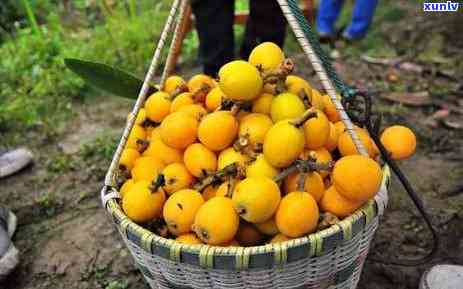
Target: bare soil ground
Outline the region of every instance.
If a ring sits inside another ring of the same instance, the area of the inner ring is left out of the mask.
[[[19,216],[19,227],[13,241],[21,252],[21,264],[0,287],[4,289],[37,289],[41,288],[92,289],[149,288],[133,265],[131,257],[100,205],[99,192],[115,142],[120,133],[132,104],[128,101],[111,97],[105,98],[101,97],[75,107],[75,116],[62,133],[51,139],[31,131],[23,136],[26,145],[34,151],[36,158],[33,166],[14,176],[0,181],[0,203],[8,205]],[[433,220],[442,237],[442,243],[438,254],[432,263],[446,263],[463,264],[463,196],[462,192],[463,162],[462,152],[463,142],[463,128],[459,127],[462,117],[461,112],[463,108],[461,75],[454,71],[449,78],[447,72],[439,74],[439,67],[431,62],[422,64],[430,73],[419,73],[388,66],[368,63],[357,58],[344,56],[336,60],[335,66],[345,80],[349,83],[379,91],[375,109],[384,114],[384,124],[399,123],[411,126],[417,133],[419,141],[416,156],[399,163],[433,216]],[[390,194],[390,203],[371,248],[370,257],[386,260],[416,257],[425,253],[431,247],[431,238],[417,212],[403,190],[394,178]],[[432,264],[412,268],[386,265],[367,259],[358,289],[376,288],[381,289],[416,289],[421,273]],[[393,91],[398,92],[410,99],[409,93],[419,91],[442,91],[429,96],[433,102],[412,106],[408,106],[382,99]],[[295,59],[301,59],[298,72],[310,78],[312,74],[309,64],[299,54]],[[450,110],[450,115],[443,118],[432,116],[438,110]],[[445,47],[461,47],[461,42],[456,42]]]

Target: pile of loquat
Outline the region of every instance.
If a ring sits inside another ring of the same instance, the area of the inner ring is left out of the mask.
[[[335,106],[329,96],[312,87],[306,80],[293,74],[294,65],[277,45],[266,41],[255,48],[247,61],[238,60],[225,64],[220,70],[217,80],[199,73],[187,81],[179,76],[170,76],[160,90],[149,96],[137,116],[119,163],[120,174],[124,179],[119,190],[122,197],[121,204],[126,215],[135,222],[148,227],[154,222],[165,226],[164,236],[188,244],[206,244],[218,246],[253,246],[290,240],[321,230],[350,215],[375,196],[382,182],[382,171],[379,161],[379,151],[366,129],[356,126],[354,129],[369,156],[360,155]],[[412,131],[404,126],[393,126],[382,131],[381,140],[393,159],[406,159],[415,152],[416,138]]]

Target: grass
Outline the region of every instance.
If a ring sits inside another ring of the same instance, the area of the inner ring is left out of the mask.
[[[76,169],[78,164],[72,155],[62,153],[58,153],[57,155],[47,161],[47,171],[54,174],[59,174]]]
[[[107,289],[127,289],[129,285],[130,284],[126,281],[122,281],[114,280],[116,281],[112,281],[108,282],[104,288]]]
[[[46,14],[46,19],[35,20],[34,14],[43,15],[44,11],[33,11],[35,6],[29,5],[29,1],[23,0],[31,26],[19,26],[14,31],[2,33],[2,38],[9,39],[0,45],[0,70],[0,133],[8,131],[21,131],[33,129],[46,131],[58,128],[72,116],[72,106],[95,93],[84,82],[65,67],[63,61],[64,57],[74,57],[103,62],[132,72],[139,75],[143,75],[149,63],[155,42],[163,26],[169,5],[169,1],[165,0],[154,3],[150,1],[132,1],[128,12],[123,4],[115,4],[104,11],[100,6],[78,6],[82,1],[74,2],[76,12],[83,16],[69,21],[79,23],[71,25],[62,21],[62,16],[66,13],[60,5],[53,4],[54,9]],[[109,15],[102,16],[105,12]]]
[[[40,209],[40,212],[44,214],[46,217],[50,217],[54,216],[63,205],[58,199],[54,192],[48,192],[44,194],[37,198],[36,203]]]
[[[35,1],[21,0],[21,6],[12,2],[9,7],[16,7],[19,14],[23,14],[25,22],[10,32],[0,30],[1,38],[8,39],[0,45],[0,62],[0,133],[15,131],[18,132],[33,129],[43,131],[51,136],[55,135],[67,120],[72,117],[73,106],[94,95],[96,91],[87,85],[79,78],[65,68],[63,60],[66,56],[101,62],[124,69],[142,77],[147,69],[157,40],[163,27],[171,2],[166,0],[154,2],[146,0],[139,1],[129,0],[111,3],[104,1],[89,2],[76,0],[72,5],[75,12],[71,15],[61,6],[52,1],[44,0],[38,5]],[[198,38],[196,33],[190,33],[184,43],[182,58],[184,63],[196,63],[197,56]],[[238,10],[248,9],[247,1],[239,0],[236,4]],[[238,38],[243,32],[243,27],[236,27]],[[70,19],[66,22],[62,20],[65,14]]]
[[[29,0],[23,0],[21,1],[23,6],[26,11],[27,16],[29,23],[31,26],[35,34],[41,34],[41,31],[39,27],[34,13],[30,3]]]
[[[103,135],[92,141],[83,145],[82,146],[79,151],[79,155],[84,161],[93,159],[94,158],[100,158],[98,159],[109,161],[112,157],[116,149],[118,137],[114,136],[109,136]]]

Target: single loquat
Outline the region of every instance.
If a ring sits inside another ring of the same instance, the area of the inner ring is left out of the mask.
[[[192,175],[199,178],[204,177],[209,174],[215,172],[217,169],[217,158],[214,152],[210,151],[205,145],[199,143],[195,143],[187,147],[184,153],[183,160],[185,165],[189,171]]]
[[[290,193],[283,197],[276,213],[275,218],[277,226],[280,232],[287,236],[295,238],[300,237],[306,234],[314,232],[316,230],[319,218],[319,209],[317,203],[311,194],[304,192],[296,191]]]
[[[208,244],[215,245],[223,244],[232,241],[239,227],[239,217],[235,210],[231,199],[224,197],[215,197],[210,199],[201,206],[195,216],[194,223],[192,227],[194,231],[202,241]]]
[[[198,129],[198,122],[196,118],[189,114],[184,112],[176,112],[167,116],[161,124],[161,138],[164,143],[169,146],[173,148],[180,149],[184,149],[191,144],[194,143],[197,137]]]
[[[177,236],[190,232],[191,232],[191,228],[197,213],[200,208],[205,202],[202,196],[198,191],[189,189],[183,189],[172,194],[167,200],[163,209],[163,216],[169,230],[173,234]]]
[[[281,198],[280,190],[277,184],[271,179],[263,177],[251,177],[243,180],[235,187],[232,198],[235,208],[240,216],[245,220],[254,223],[261,223],[267,221],[275,213]]]
[[[198,132],[198,137],[201,143],[213,151],[220,151],[226,148],[231,145],[237,135],[239,126],[238,122],[232,114],[228,111],[216,111],[205,116],[201,121],[199,125]]]

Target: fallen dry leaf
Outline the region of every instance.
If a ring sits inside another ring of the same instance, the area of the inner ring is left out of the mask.
[[[433,119],[442,119],[446,118],[450,115],[450,111],[447,109],[440,109],[436,111],[432,116]]]
[[[389,100],[394,102],[398,102],[406,105],[415,106],[424,106],[431,105],[432,101],[431,97],[427,91],[424,91],[420,92],[416,92],[412,93],[406,92],[401,92],[385,94],[381,94],[381,98]]]
[[[417,64],[410,62],[402,62],[397,65],[399,69],[406,71],[418,73],[422,73],[424,70],[425,69],[421,66]]]
[[[361,58],[364,61],[371,64],[388,65],[388,66],[391,65],[392,66],[397,64],[400,63],[401,59],[402,58],[378,58],[365,55],[362,55]]]
[[[446,120],[442,122],[444,123],[443,124],[447,127],[453,129],[458,129],[456,130],[463,129],[463,124],[462,122]]]
[[[439,125],[438,121],[431,116],[432,117],[426,117],[428,118],[424,119],[423,124],[429,127],[433,128],[437,128]]]
[[[399,76],[394,72],[392,71],[388,73],[387,76],[387,80],[390,82],[397,82],[399,80]]]

